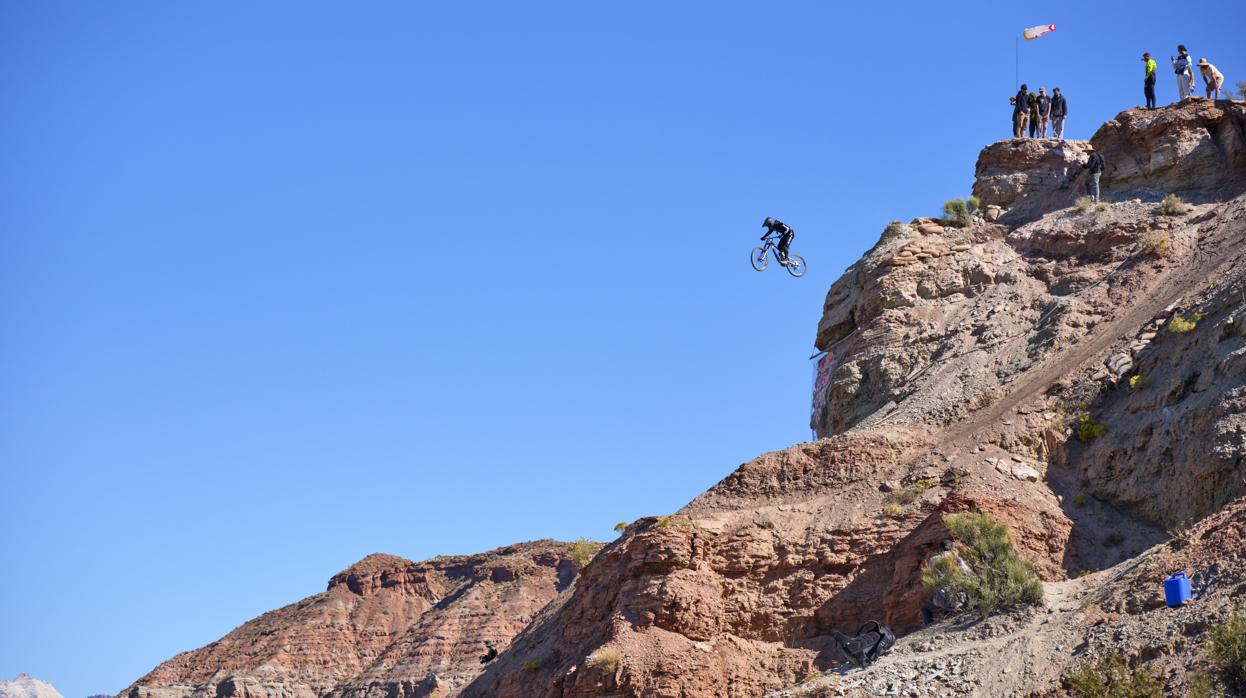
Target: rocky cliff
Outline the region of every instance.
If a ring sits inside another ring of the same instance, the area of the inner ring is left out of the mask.
[[[1169,538],[1168,529],[1201,520],[1246,492],[1246,425],[1241,407],[1246,299],[1246,171],[1241,138],[1243,105],[1192,100],[1152,115],[1124,112],[1087,143],[1017,141],[989,146],[979,159],[976,192],[1000,214],[995,222],[952,228],[927,218],[889,225],[878,242],[829,289],[815,344],[832,355],[812,421],[822,439],[751,460],[672,517],[638,521],[594,559],[572,590],[556,599],[462,695],[518,698],[587,696],[752,697],[810,681],[844,663],[829,634],[876,617],[903,634],[916,630],[922,592],[919,568],[945,534],[943,515],[966,508],[990,512],[1010,526],[1022,552],[1036,562],[1068,634],[1085,598],[1063,586],[1071,576],[1128,565]],[[1059,674],[1074,660],[1071,642],[1019,682],[994,682],[989,654],[976,664],[979,676],[929,689],[930,694],[1010,695],[1056,691]],[[1102,183],[1110,204],[1074,207],[1083,179],[1079,161],[1094,147],[1111,163]],[[1098,594],[1118,594],[1126,582],[1108,571],[1078,583]],[[1159,198],[1175,189],[1196,203],[1179,215],[1160,215]],[[1105,427],[1105,436],[1082,443],[1072,427],[1083,414]],[[1190,159],[1187,170],[1141,154],[1156,150]],[[1222,581],[1230,591],[1244,580],[1239,566]],[[1174,319],[1200,318],[1186,332],[1172,329]],[[952,633],[943,643],[983,641]],[[905,504],[884,516],[887,502]]]
[[[542,541],[515,545],[474,556],[439,557],[418,564],[393,555],[371,555],[331,578],[326,591],[256,618],[203,648],[174,656],[120,694],[129,698],[172,698],[245,696],[249,698],[310,698],[332,694],[427,695],[439,689],[445,692],[464,684],[478,673],[486,639],[502,648],[538,611],[573,581],[578,569],[570,556],[570,544]]]
[[[454,695],[496,698],[751,698],[767,695],[1058,695],[1060,674],[1094,648],[1111,646],[1156,668],[1173,692],[1184,690],[1184,671],[1199,662],[1193,637],[1244,603],[1246,572],[1242,538],[1246,484],[1246,105],[1190,99],[1157,112],[1124,111],[1087,142],[1009,141],[988,146],[978,159],[976,190],[994,219],[952,228],[928,218],[887,225],[879,242],[829,288],[814,344],[825,353],[812,423],[820,438],[748,461],[675,514],[635,521],[574,578],[564,545],[518,546],[500,557],[522,561],[522,574],[495,570],[494,556],[419,564],[374,557],[335,577],[328,592],[259,618],[214,644],[170,661],[128,690],[129,698],[248,694],[405,698]],[[983,622],[919,629],[922,563],[946,535],[943,516],[963,510],[987,511],[1008,525],[1021,553],[1033,561],[1045,583],[1045,606]],[[868,618],[882,620],[903,636],[893,656],[866,671],[846,672],[830,632],[853,630]],[[1159,579],[1175,564],[1199,574],[1200,605],[1171,613],[1156,602]],[[1104,205],[1075,204],[1085,180],[1080,165],[1093,148],[1107,158]],[[490,628],[506,650],[479,674],[477,626]],[[1161,214],[1159,199],[1176,191],[1194,204]]]

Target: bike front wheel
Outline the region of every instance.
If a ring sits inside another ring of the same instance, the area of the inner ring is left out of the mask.
[[[765,270],[768,265],[768,261],[767,250],[762,247],[757,247],[752,250],[750,261],[755,270],[760,272]]]
[[[804,258],[798,255],[791,255],[788,259],[788,264],[786,267],[788,273],[797,278],[801,277],[806,273],[807,269]]]

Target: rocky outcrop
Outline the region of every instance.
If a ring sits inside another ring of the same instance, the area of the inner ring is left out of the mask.
[[[1137,197],[1152,200],[1174,192],[1189,201],[1226,200],[1246,191],[1246,102],[1187,98],[1176,105],[1158,110],[1132,109],[1103,124],[1091,139],[1090,144],[1105,156],[1107,167],[1103,176],[1105,191],[1116,200]]]
[[[1086,192],[1086,174],[1082,168],[1092,150],[1102,154],[1107,165],[1100,182],[1104,198],[1119,201],[1135,198],[1155,202],[1172,192],[1194,202],[1226,200],[1246,191],[1246,103],[1189,98],[1173,106],[1156,110],[1128,109],[1101,126],[1089,141],[1057,141],[1049,139],[1014,139],[995,143],[982,150],[977,162],[973,192],[984,206],[997,205],[1009,209],[1002,220],[1013,224],[1032,220],[1047,212],[1069,206]]]
[[[128,698],[225,698],[230,695],[251,698],[313,698],[333,693],[423,697],[439,686],[443,695],[451,695],[481,670],[478,660],[487,639],[503,648],[559,591],[569,585],[578,569],[569,556],[570,544],[542,541],[511,546],[474,556],[439,557],[418,564],[393,555],[373,554],[332,577],[326,591],[248,622],[216,642],[165,662],[121,693]]]
[[[1009,218],[1016,219],[1071,205],[1076,197],[1084,194],[1084,181],[1079,175],[1091,151],[1091,144],[1085,141],[1059,141],[1052,139],[1013,139],[995,143],[984,148],[979,155],[975,169],[975,181],[972,191],[984,207],[993,205],[1009,209]]]
[[[27,674],[20,674],[12,681],[0,680],[0,698],[63,698],[57,689],[49,682],[34,678]]]

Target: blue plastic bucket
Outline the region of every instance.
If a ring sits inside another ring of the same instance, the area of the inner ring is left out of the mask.
[[[1189,602],[1192,598],[1190,582],[1183,572],[1176,572],[1163,583],[1166,601],[1168,607],[1177,607]]]

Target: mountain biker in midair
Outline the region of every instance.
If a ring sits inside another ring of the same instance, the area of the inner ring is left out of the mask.
[[[779,235],[780,237],[777,247],[780,259],[780,264],[786,267],[789,263],[788,258],[788,252],[794,237],[794,230],[786,224],[771,217],[767,217],[763,222],[763,227],[767,228],[767,233],[760,238],[763,242],[772,235]]]

